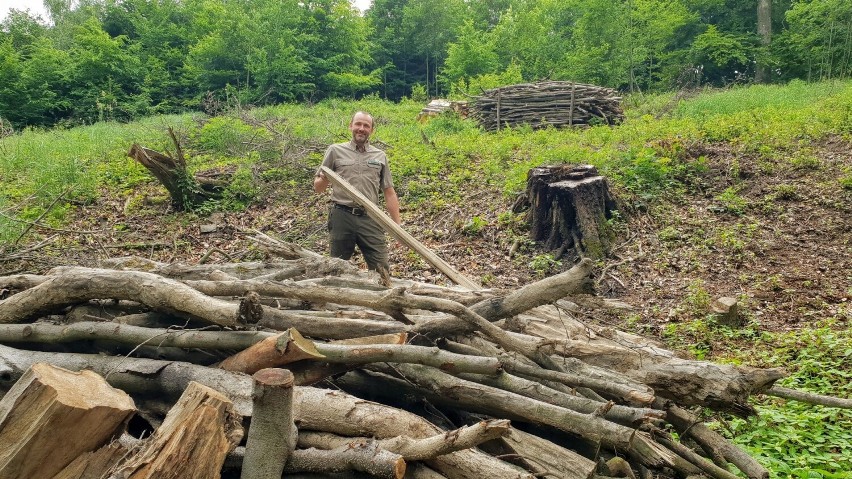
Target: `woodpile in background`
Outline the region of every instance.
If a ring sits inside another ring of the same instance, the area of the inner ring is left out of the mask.
[[[740,415],[752,414],[749,395],[769,391],[784,372],[683,359],[644,338],[576,320],[580,302],[598,307],[624,307],[577,293],[589,280],[593,262],[585,258],[568,271],[509,292],[477,291],[395,280],[390,288],[379,285],[377,276],[359,271],[346,261],[326,258],[260,235],[254,240],[269,251],[287,256],[270,262],[202,265],[163,264],[135,257],[106,260],[99,268],[59,267],[46,274],[0,277],[0,374],[0,387],[7,392],[0,403],[0,478],[97,478],[232,477],[257,478],[289,477],[494,478],[687,477],[735,478],[734,468],[750,478],[767,478],[767,471],[748,455],[708,427],[690,409],[710,408]]]
[[[482,126],[490,131],[498,130],[506,126],[514,127],[524,124],[528,124],[537,129],[549,126],[559,127],[598,124],[617,124],[623,119],[623,111],[621,107],[621,98],[615,90],[587,84],[559,81],[548,81],[529,84],[519,84],[491,89],[476,97],[470,102],[469,109],[471,117],[477,118]]]

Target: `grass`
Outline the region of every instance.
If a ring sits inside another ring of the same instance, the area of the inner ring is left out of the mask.
[[[390,103],[371,97],[358,101],[331,100],[314,105],[278,105],[202,122],[191,115],[147,118],[130,124],[104,123],[66,130],[30,130],[0,140],[0,245],[10,245],[32,219],[60,226],[77,207],[103,195],[128,196],[136,189],[153,182],[149,174],[125,154],[134,141],[156,150],[172,149],[165,128],[173,125],[185,139],[189,165],[193,171],[228,165],[237,166],[235,185],[222,202],[205,208],[238,209],[263,196],[263,182],[301,182],[321,160],[319,149],[299,158],[297,166],[282,163],[280,152],[291,143],[322,145],[346,139],[348,117],[356,110],[370,111],[378,121],[374,139],[386,145],[397,186],[409,208],[442,208],[454,204],[473,183],[499,188],[509,197],[525,189],[527,170],[543,164],[586,163],[595,165],[627,202],[653,209],[661,195],[670,200],[689,187],[690,178],[703,172],[707,165],[695,146],[708,142],[724,142],[765,160],[766,168],[820,168],[819,162],[808,149],[808,142],[833,135],[852,136],[852,81],[811,84],[796,82],[782,86],[755,86],[705,93],[680,102],[672,109],[674,94],[627,97],[626,122],[616,127],[599,126],[581,130],[538,130],[522,127],[486,134],[474,122],[446,115],[421,125],[414,120],[422,105],[414,102]],[[698,357],[764,367],[785,366],[792,372],[782,385],[845,397],[851,394],[852,334],[829,324],[788,334],[759,333],[754,326],[735,331],[717,325],[699,314],[710,299],[699,280],[690,285],[679,310],[684,317],[663,331],[671,347],[690,351]],[[852,422],[849,413],[766,398],[757,403],[761,416],[749,422],[730,418],[718,425],[771,469],[774,477],[842,478],[852,467]],[[685,237],[673,226],[658,232],[663,243],[710,241],[724,248],[727,255],[742,255],[752,227],[745,223],[732,225],[713,238]],[[724,210],[740,215],[755,206],[745,202],[736,183],[714,199]],[[766,201],[783,201],[801,194],[791,185],[779,185]],[[537,255],[529,266],[543,276],[555,266],[551,256]],[[486,220],[473,215],[465,229],[473,236],[487,226]],[[852,167],[837,182],[852,190]],[[274,136],[263,124],[272,125],[282,136]],[[497,223],[512,223],[507,216]]]

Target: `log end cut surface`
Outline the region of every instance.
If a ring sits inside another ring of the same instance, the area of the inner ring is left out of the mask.
[[[60,471],[78,456],[101,447],[117,433],[135,411],[135,405],[127,394],[108,385],[102,377],[90,371],[74,372],[41,363],[33,365],[0,401],[0,478],[15,478],[51,477]]]

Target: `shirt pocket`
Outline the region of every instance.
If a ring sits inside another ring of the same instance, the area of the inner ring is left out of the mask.
[[[353,174],[357,172],[357,165],[355,159],[340,159],[335,162],[335,170],[339,173],[345,175],[349,174]]]

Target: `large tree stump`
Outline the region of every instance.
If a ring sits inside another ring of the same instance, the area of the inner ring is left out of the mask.
[[[568,248],[574,248],[578,255],[602,259],[612,247],[613,234],[605,222],[612,217],[616,207],[615,199],[611,196],[605,177],[599,176],[595,167],[591,165],[561,165],[539,167],[529,170],[527,184],[527,197],[530,207],[528,215],[532,240],[543,242],[546,248],[559,251],[557,257],[561,256]]]
[[[0,401],[0,477],[7,479],[49,478],[61,471],[79,456],[98,449],[123,430],[135,410],[133,400],[124,392],[113,388],[99,375],[90,371],[74,372],[39,362],[30,368]]]

